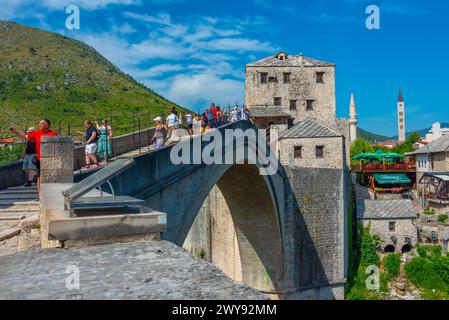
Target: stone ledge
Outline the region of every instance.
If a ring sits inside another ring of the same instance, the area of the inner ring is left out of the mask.
[[[46,248],[63,247],[65,241],[81,241],[87,245],[107,241],[117,242],[126,241],[126,237],[135,237],[134,240],[151,235],[153,239],[160,239],[160,233],[166,231],[166,214],[162,212],[157,211],[147,208],[147,212],[143,213],[128,213],[125,209],[112,212],[96,212],[88,211],[83,213],[83,216],[71,217],[69,210],[64,210],[64,199],[61,192],[67,189],[73,185],[72,183],[50,183],[52,184],[41,184],[41,240],[42,248]],[[100,192],[94,189],[85,196],[99,196]]]

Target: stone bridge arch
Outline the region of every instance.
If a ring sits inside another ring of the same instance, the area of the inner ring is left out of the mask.
[[[160,150],[134,157],[135,165],[123,173],[112,182],[118,194],[126,194],[146,200],[147,206],[167,213],[167,230],[163,235],[163,239],[171,241],[181,246],[185,245],[193,226],[198,227],[196,220],[199,214],[204,213],[204,204],[212,197],[221,205],[211,209],[215,210],[215,215],[227,215],[232,222],[234,242],[234,250],[224,241],[219,253],[224,259],[213,261],[230,277],[256,289],[282,298],[287,297],[293,298],[306,297],[300,291],[323,287],[327,289],[329,284],[319,255],[300,212],[287,172],[279,165],[274,175],[260,175],[259,168],[253,163],[240,164],[242,159],[237,159],[233,164],[173,164],[170,157],[173,146],[169,146]],[[253,125],[245,120],[217,129],[221,131],[227,128],[254,129]],[[318,292],[310,297],[329,296],[329,293]],[[209,229],[205,228],[200,231],[204,233]],[[218,238],[217,242],[226,238]],[[229,254],[233,250],[236,255]]]

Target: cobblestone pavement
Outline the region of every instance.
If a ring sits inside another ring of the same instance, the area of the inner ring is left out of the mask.
[[[267,299],[267,296],[252,289],[234,282],[228,278],[218,269],[210,263],[197,259],[181,248],[169,242],[163,241],[151,241],[120,244],[104,245],[67,249],[34,249],[0,257],[0,299],[143,299]],[[76,285],[76,274],[70,266],[74,266],[79,269],[79,289],[73,289]],[[73,287],[70,291],[66,286],[66,282]]]

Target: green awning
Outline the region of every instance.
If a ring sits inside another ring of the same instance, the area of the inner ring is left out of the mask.
[[[404,174],[373,174],[373,176],[375,180],[378,184],[411,184],[411,180]]]

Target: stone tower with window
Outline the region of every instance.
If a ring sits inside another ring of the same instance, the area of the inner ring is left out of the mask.
[[[250,111],[250,116],[258,128],[267,130],[271,147],[276,153],[289,178],[294,196],[289,204],[297,206],[298,221],[292,224],[292,228],[298,228],[298,259],[305,262],[296,272],[301,275],[303,290],[291,295],[290,298],[344,299],[344,287],[347,270],[347,213],[350,190],[350,183],[348,166],[349,156],[349,119],[336,119],[335,78],[335,65],[300,55],[288,55],[283,52],[246,65],[246,104]],[[306,244],[304,239],[311,239]]]
[[[293,124],[307,118],[314,118],[327,126],[335,128],[336,122],[335,79],[335,64],[317,60],[300,55],[289,55],[283,52],[246,65],[246,94],[245,101],[250,110],[254,109],[256,118],[273,117],[271,122],[279,123],[279,110],[284,115],[289,115]]]
[[[399,90],[398,103],[397,102],[398,120],[398,141],[401,142],[405,142],[406,138],[405,123],[405,105],[403,97],[402,90]]]

